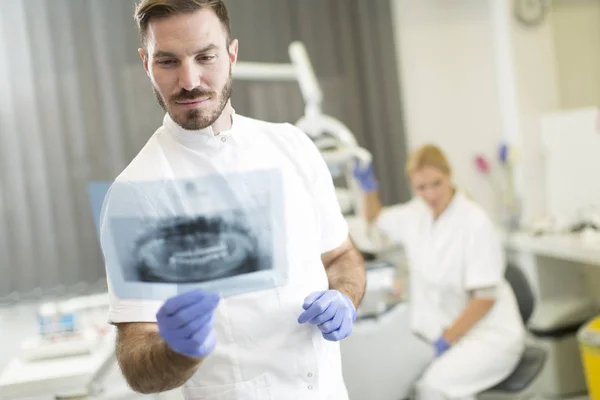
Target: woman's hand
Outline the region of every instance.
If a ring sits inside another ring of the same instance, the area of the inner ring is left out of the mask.
[[[378,183],[374,173],[374,168],[372,162],[365,166],[361,166],[361,164],[357,159],[353,172],[354,177],[359,183],[362,189],[365,193],[369,193],[377,191],[378,187]]]
[[[435,353],[435,357],[438,358],[439,357],[447,351],[451,346],[450,342],[443,335],[434,342]]]
[[[448,343],[452,344],[456,342],[465,335],[492,309],[495,303],[495,298],[473,297],[463,312],[457,319],[451,327],[444,332],[444,336]]]

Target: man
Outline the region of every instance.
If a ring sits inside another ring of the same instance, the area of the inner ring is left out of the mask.
[[[168,196],[152,196],[137,187],[135,182],[156,180],[164,182],[212,174],[227,180],[228,174],[240,174],[269,169],[281,171],[284,221],[275,221],[274,229],[285,235],[287,283],[272,288],[221,298],[213,293],[196,290],[179,295],[164,302],[118,298],[112,290],[109,321],[118,327],[117,356],[122,372],[132,388],[140,393],[155,393],[183,386],[187,399],[328,399],[335,400],[348,399],[342,376],[339,342],[350,334],[365,287],[364,261],[349,240],[347,227],[338,205],[331,177],[319,152],[307,136],[292,125],[269,123],[236,115],[231,105],[232,67],[237,59],[239,41],[231,39],[228,11],[221,0],[141,0],[134,13],[143,43],[139,52],[159,103],[166,112],[162,125],[116,181],[132,189],[128,195],[119,197],[112,188],[104,205],[102,232],[104,259],[110,251],[107,221],[128,203],[131,210],[149,210],[159,216],[172,215],[197,205],[183,197],[168,201]],[[253,186],[245,187],[246,197],[236,190],[232,195],[251,201]],[[217,188],[202,187],[208,194]]]

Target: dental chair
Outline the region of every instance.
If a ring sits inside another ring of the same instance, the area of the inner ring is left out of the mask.
[[[477,396],[477,400],[518,400],[530,398],[534,395],[532,392],[532,385],[542,370],[546,360],[546,353],[543,349],[527,344],[522,357],[516,368],[510,376],[492,388]],[[509,263],[505,275],[515,294],[523,321],[526,326],[534,310],[535,300],[533,293],[525,275],[520,268]]]

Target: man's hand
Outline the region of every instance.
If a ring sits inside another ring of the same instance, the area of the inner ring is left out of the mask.
[[[174,297],[166,301],[157,314],[157,321],[160,335],[170,348],[180,354],[193,358],[200,358],[205,357],[213,351],[216,345],[216,335],[213,327],[214,313],[219,301],[219,295],[199,290],[194,290]]]
[[[336,290],[330,290],[311,293],[305,300],[303,306],[304,312],[302,312],[298,319],[299,324],[308,322],[318,326],[326,340],[333,341],[339,341],[349,336],[352,330],[352,326],[356,318],[356,310],[354,305],[346,295]]]

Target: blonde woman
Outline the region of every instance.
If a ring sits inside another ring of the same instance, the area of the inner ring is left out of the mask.
[[[505,263],[502,246],[491,221],[482,209],[453,185],[451,168],[443,152],[433,145],[425,145],[410,154],[406,169],[415,198],[407,203],[384,210],[377,194],[377,182],[371,165],[364,169],[356,168],[355,175],[365,193],[365,212],[368,223],[376,226],[393,241],[402,244],[406,250],[410,265],[409,289],[411,328],[415,334],[429,341],[434,349],[436,357],[415,386],[418,400],[459,399],[472,399],[479,393],[504,380],[515,368],[524,350],[525,331],[514,294],[504,277]]]

